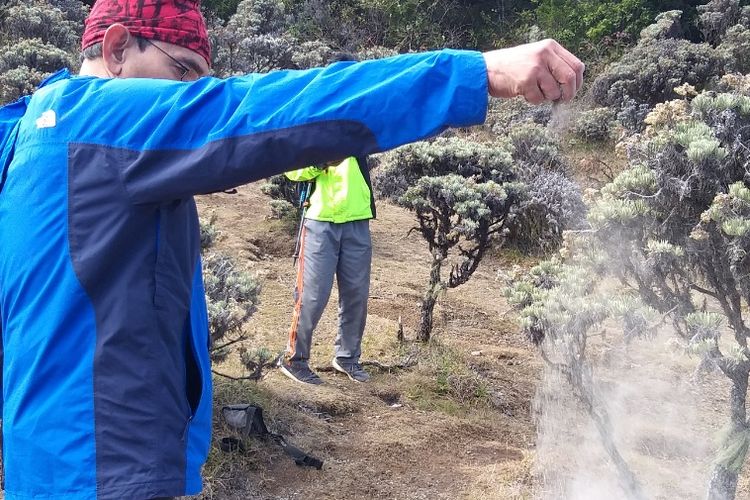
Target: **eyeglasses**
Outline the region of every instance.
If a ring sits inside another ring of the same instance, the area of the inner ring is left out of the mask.
[[[179,80],[183,81],[184,79],[191,70],[174,57],[147,38],[143,39],[150,45],[154,47],[165,55],[174,62],[182,73],[181,74]]]

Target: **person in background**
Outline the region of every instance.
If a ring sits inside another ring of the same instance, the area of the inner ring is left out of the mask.
[[[372,249],[369,220],[375,217],[375,205],[367,157],[347,157],[341,162],[333,162],[322,168],[311,166],[284,174],[292,181],[312,183],[312,193],[309,197],[301,234],[295,291],[295,300],[287,348],[278,363],[283,374],[298,382],[316,385],[324,382],[309,366],[312,337],[329,299],[335,275],[339,291],[338,330],[334,345],[333,368],[357,382],[367,382],[370,377],[360,364],[361,344],[367,317]],[[333,60],[341,65],[351,64],[342,61],[354,61],[354,56],[339,53]]]

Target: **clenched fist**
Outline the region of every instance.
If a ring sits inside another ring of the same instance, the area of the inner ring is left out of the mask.
[[[579,59],[554,40],[546,40],[538,42],[483,53],[487,67],[490,96],[507,98],[522,96],[532,104],[539,104],[545,101],[570,101],[582,85],[585,66]]]

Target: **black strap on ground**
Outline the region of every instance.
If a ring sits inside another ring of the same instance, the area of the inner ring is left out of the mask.
[[[313,467],[320,471],[323,466],[323,461],[306,453],[298,448],[287,442],[283,436],[276,434],[270,433],[267,435],[280,445],[287,455],[294,459],[296,465],[303,466]]]
[[[288,442],[282,435],[269,432],[263,418],[263,410],[260,406],[248,404],[237,404],[222,407],[222,415],[228,426],[239,431],[243,438],[256,437],[264,440],[269,438],[281,446],[282,450],[293,459],[298,466],[307,466],[322,470],[323,461],[306,453]],[[245,447],[243,441],[232,437],[222,439],[222,450],[229,452],[233,451],[245,452]]]

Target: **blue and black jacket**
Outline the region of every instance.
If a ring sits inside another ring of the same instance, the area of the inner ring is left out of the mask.
[[[443,51],[358,63],[338,63],[325,69],[279,72],[226,79],[204,78],[191,83],[146,79],[108,79],[74,76],[63,70],[46,81],[34,95],[0,110],[0,327],[2,331],[3,444],[6,499],[134,499],[195,494],[201,490],[200,470],[209,449],[211,421],[211,388],[206,307],[200,269],[198,216],[192,196],[230,188],[302,166],[377,152],[434,135],[448,126],[461,127],[483,122],[487,104],[486,68],[481,53]]]

